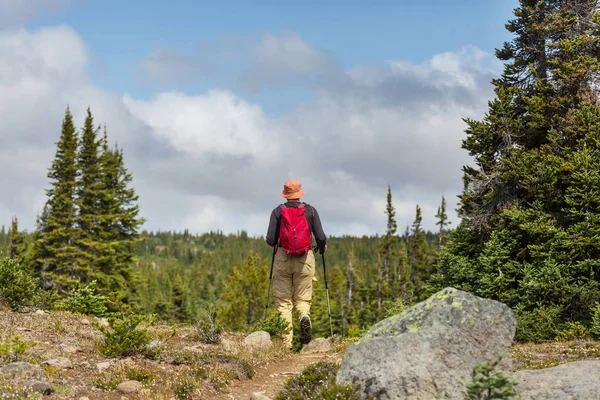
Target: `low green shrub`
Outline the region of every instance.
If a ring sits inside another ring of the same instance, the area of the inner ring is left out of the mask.
[[[358,386],[344,385],[337,385],[335,381],[337,372],[339,367],[336,363],[321,361],[307,367],[299,374],[289,379],[284,385],[283,389],[275,396],[274,400],[307,400],[311,399],[340,400],[360,400],[365,398],[360,391]]]
[[[107,297],[97,292],[97,283],[95,280],[85,285],[79,283],[78,286],[71,291],[66,299],[61,304],[60,308],[67,311],[100,317],[105,317],[108,309],[107,305],[109,301]]]
[[[588,328],[580,322],[566,322],[568,323],[562,324],[556,336],[556,340],[563,341],[567,341],[575,339],[585,338],[589,335]]]
[[[22,341],[20,335],[16,335],[12,337],[10,342],[0,342],[0,358],[5,359],[9,362],[14,362],[19,361],[21,357],[28,349],[33,347],[38,344],[35,342],[26,342]]]
[[[259,321],[255,326],[253,330],[255,331],[260,330],[268,332],[272,337],[276,337],[281,338],[290,331],[291,328],[287,320],[283,319],[278,312],[273,312],[266,317]]]
[[[488,361],[478,364],[473,368],[472,375],[472,382],[467,385],[467,395],[464,400],[491,400],[493,399],[504,400],[513,398],[516,394],[514,387],[519,383],[511,377],[506,375],[501,372],[495,370],[502,358],[501,357],[493,361]]]
[[[595,338],[600,338],[600,303],[597,303],[592,309],[592,319],[591,323],[590,332]]]
[[[39,297],[40,288],[39,285],[39,279],[34,277],[23,267],[17,262],[7,257],[4,257],[0,259],[0,301],[9,305],[12,310],[18,311],[25,308],[35,306]]]
[[[194,326],[201,342],[205,344],[219,344],[221,341],[221,334],[223,331],[223,327],[217,324],[216,319],[216,308],[212,305],[208,305],[205,310],[198,323]]]
[[[157,345],[152,345],[153,338],[146,328],[154,322],[154,318],[140,315],[133,314],[119,318],[108,318],[109,328],[94,320],[94,326],[103,333],[104,338],[99,345],[99,350],[100,354],[110,357],[124,357],[137,355],[141,355],[148,358],[155,358],[163,348]]]

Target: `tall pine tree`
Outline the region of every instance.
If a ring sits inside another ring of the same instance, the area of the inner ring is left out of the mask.
[[[41,275],[43,284],[47,286],[54,286],[60,291],[67,290],[71,287],[76,274],[78,259],[78,251],[76,245],[79,233],[75,226],[76,208],[74,203],[76,191],[77,167],[76,163],[77,137],[70,109],[68,107],[62,124],[62,130],[53,162],[48,173],[52,187],[46,191],[48,199],[44,207],[44,212],[37,223],[40,228],[35,236],[33,253],[36,257],[32,260],[35,271]]]
[[[80,232],[77,244],[81,254],[80,262],[76,271],[76,277],[83,282],[88,282],[94,279],[102,278],[95,269],[99,266],[99,262],[101,255],[101,246],[99,238],[102,232],[101,222],[102,218],[100,203],[103,194],[102,189],[102,166],[100,162],[100,141],[98,137],[98,129],[94,128],[91,111],[88,107],[77,156],[77,164],[81,178],[77,181],[77,200],[78,212],[76,222]],[[99,288],[104,289],[106,284],[103,279],[99,279]]]

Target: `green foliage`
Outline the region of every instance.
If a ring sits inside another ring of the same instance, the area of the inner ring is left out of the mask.
[[[195,327],[197,333],[199,337],[201,342],[207,344],[219,344],[221,341],[221,334],[223,331],[223,327],[217,324],[216,319],[217,310],[213,305],[209,305],[205,311],[203,316],[198,322]]]
[[[274,398],[274,400],[306,400],[319,398],[320,399],[335,400],[357,400],[365,398],[360,393],[358,387],[354,387],[350,385],[337,385],[335,382],[336,376],[339,366],[334,363],[324,361],[320,361],[307,367],[299,374],[291,378],[286,381],[283,388]]]
[[[253,330],[260,330],[268,332],[272,337],[277,337],[282,338],[291,328],[286,320],[282,318],[278,312],[271,312],[267,317],[260,320],[255,326]]]
[[[477,364],[473,369],[472,376],[472,381],[467,386],[467,395],[464,400],[481,400],[504,399],[511,399],[517,394],[514,388],[519,382],[501,372],[494,370],[500,362],[502,358],[498,358],[492,362],[488,360],[485,362]]]
[[[386,302],[385,313],[385,317],[387,318],[401,313],[411,307],[411,306],[406,304],[405,300],[400,297],[395,300],[387,303]]]
[[[139,355],[149,358],[154,358],[159,354],[161,350],[160,346],[152,344],[153,338],[146,328],[154,322],[154,318],[141,315],[132,314],[119,318],[108,318],[109,328],[94,320],[94,325],[104,336],[99,345],[99,350],[100,354],[110,357],[123,357]]]
[[[15,362],[20,360],[20,358],[28,349],[36,346],[38,342],[26,342],[22,341],[20,335],[16,335],[12,337],[10,342],[0,342],[0,357],[10,362]]]
[[[576,321],[577,322],[567,322],[560,330],[557,335],[556,340],[563,341],[569,341],[569,340],[585,338],[589,334],[588,330],[585,325],[580,322]]]
[[[48,174],[52,188],[47,191],[47,200],[42,215],[38,217],[38,226],[32,237],[32,246],[29,256],[31,266],[41,277],[42,286],[54,288],[62,295],[66,295],[81,283],[85,284],[95,280],[99,291],[117,303],[135,304],[135,287],[137,283],[132,270],[135,262],[135,245],[139,240],[138,227],[144,220],[137,217],[139,210],[136,204],[137,198],[133,190],[128,187],[132,179],[124,165],[122,151],[108,148],[106,130],[103,140],[99,140],[89,107],[80,139],[77,135],[71,114],[67,108],[54,160]]]
[[[600,303],[597,303],[592,309],[592,320],[591,324],[590,333],[596,338],[600,338]]]
[[[24,254],[25,256],[26,245],[23,233],[19,231],[18,222],[17,218],[13,216],[10,232],[10,239],[9,258],[17,261],[18,263],[23,264]]]
[[[106,315],[108,308],[106,306],[109,300],[106,296],[97,293],[97,285],[95,280],[85,285],[80,284],[70,292],[68,296],[65,300],[61,308],[67,311],[100,317],[102,317]]]
[[[259,321],[263,314],[265,296],[268,284],[268,267],[266,262],[262,260],[257,254],[250,252],[242,268],[234,266],[232,272],[225,280],[224,287],[220,297],[220,316],[221,324],[231,330],[240,331],[244,331]]]
[[[150,384],[154,381],[159,379],[160,375],[154,368],[150,368],[144,365],[124,363],[122,366],[111,367],[111,369],[105,372],[99,374],[95,381],[95,386],[100,389],[107,391],[114,391],[119,383],[129,380],[135,380],[140,382],[143,384]]]
[[[28,271],[14,260],[5,257],[0,259],[0,302],[5,302],[14,310],[19,310],[27,307],[31,307],[36,305],[39,298],[39,280],[30,275]]]
[[[463,222],[449,236],[438,264],[438,272],[428,286],[430,293],[443,287],[451,286],[503,302],[514,309],[518,319],[516,339],[542,341],[581,335],[589,328],[593,305],[600,301],[600,157],[600,107],[596,94],[597,73],[600,69],[600,15],[595,2],[560,2],[547,0],[535,2],[522,0],[507,28],[516,35],[496,55],[505,62],[504,74],[494,81],[496,98],[489,103],[489,111],[481,121],[465,120],[468,126],[463,146],[474,158],[474,167],[464,167],[464,188],[458,210]]]

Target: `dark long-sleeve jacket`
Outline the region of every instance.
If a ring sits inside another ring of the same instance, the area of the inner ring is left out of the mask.
[[[318,212],[313,206],[306,204],[305,207],[306,209],[305,214],[309,228],[320,249],[324,248],[327,239],[322,227],[321,221]],[[270,246],[274,246],[278,243],[281,211],[279,206],[272,210],[270,218],[269,225],[266,237],[266,241]],[[287,202],[286,207],[298,207],[299,202]]]

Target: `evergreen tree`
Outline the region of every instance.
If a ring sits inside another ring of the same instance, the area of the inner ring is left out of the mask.
[[[24,239],[24,235],[19,231],[17,216],[13,217],[10,232],[10,237],[9,258],[16,261],[20,264],[22,264],[24,256],[26,244]]]
[[[77,279],[85,283],[95,278],[98,282],[98,288],[102,292],[106,285],[105,275],[99,274],[97,269],[102,252],[100,238],[102,231],[102,211],[99,203],[103,196],[102,185],[102,166],[100,162],[100,143],[97,132],[93,125],[93,117],[88,107],[77,156],[77,165],[80,172],[80,178],[77,183],[77,200],[78,212],[76,222],[80,232],[77,244],[81,254],[80,261],[74,274]]]
[[[398,278],[390,274],[390,270],[394,272],[391,267],[396,256],[397,237],[396,233],[397,229],[397,224],[395,218],[395,209],[392,202],[391,186],[388,186],[386,209],[385,213],[387,216],[387,228],[380,244],[379,252],[378,275],[378,310],[382,309],[382,303],[390,297],[390,287],[396,283]]]
[[[445,238],[446,230],[446,226],[448,226],[452,223],[448,221],[448,217],[446,213],[446,202],[445,197],[442,196],[442,200],[441,204],[438,208],[436,215],[437,221],[436,223],[439,227],[439,246],[441,247],[443,243],[443,239]]]
[[[263,317],[265,300],[268,282],[268,266],[266,262],[261,260],[259,255],[250,251],[244,265],[241,269],[236,266],[233,267],[232,271],[225,280],[224,288],[220,296],[221,310],[219,314],[220,324],[232,330],[241,331],[251,327]]]
[[[432,281],[431,290],[450,285],[505,302],[514,309],[518,319],[517,338],[531,340],[553,339],[573,323],[588,324],[592,305],[600,299],[598,268],[600,253],[597,242],[600,225],[597,203],[599,187],[600,107],[597,90],[600,67],[600,18],[597,1],[522,0],[507,28],[517,36],[497,52],[498,58],[506,62],[503,75],[494,81],[496,96],[482,121],[466,120],[468,125],[463,146],[475,158],[476,167],[464,167],[464,187],[459,206],[460,224],[449,237],[440,261],[440,274]]]
[[[38,221],[38,229],[35,238],[33,253],[35,257],[33,261],[34,269],[42,276],[42,283],[57,287],[61,292],[69,289],[75,275],[78,253],[75,243],[78,237],[78,232],[75,226],[76,209],[74,204],[77,174],[76,158],[77,144],[77,138],[73,121],[69,108],[67,108],[62,125],[62,130],[53,162],[49,170],[48,176],[51,180],[51,188],[46,191],[47,199],[43,213]]]
[[[410,240],[409,253],[409,263],[412,274],[412,282],[414,289],[414,294],[419,298],[425,297],[421,290],[427,281],[431,273],[432,273],[431,262],[429,258],[429,246],[424,232],[422,228],[422,214],[420,206],[416,204],[416,210],[415,219],[412,225],[412,234]]]
[[[98,188],[98,234],[96,238],[98,254],[97,267],[93,270],[92,275],[100,283],[99,287],[111,292],[121,301],[129,303],[137,285],[138,281],[132,271],[133,264],[136,260],[135,254],[136,250],[135,245],[140,242],[138,230],[144,219],[138,217],[139,209],[137,203],[138,197],[133,188],[128,187],[132,180],[132,176],[127,170],[124,164],[123,153],[116,147],[110,150],[105,127],[104,136],[101,142],[102,151],[99,160],[101,168],[101,179]]]

